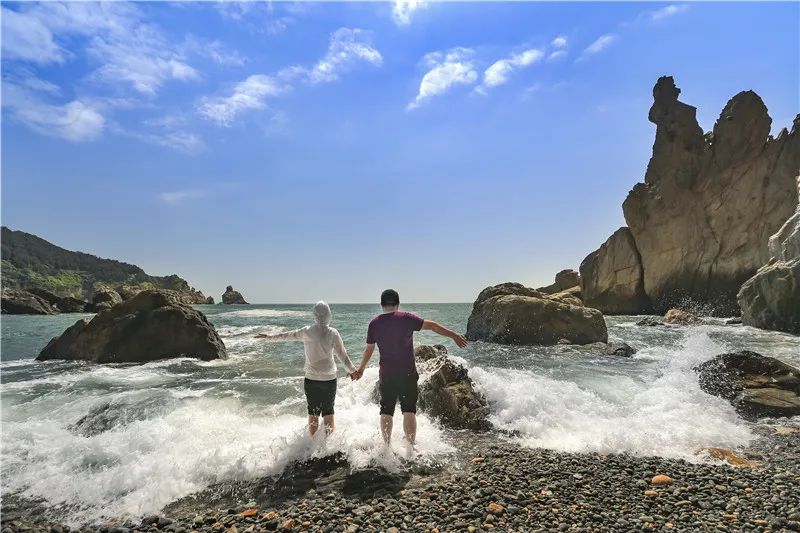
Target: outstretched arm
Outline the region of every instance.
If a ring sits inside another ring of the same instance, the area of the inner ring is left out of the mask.
[[[291,331],[274,334],[258,334],[253,338],[260,339],[270,341],[294,341],[303,340],[303,329],[299,329]]]
[[[452,339],[458,347],[463,348],[467,347],[467,341],[464,336],[441,325],[436,322],[428,320],[424,320],[421,330],[430,330],[438,334]]]

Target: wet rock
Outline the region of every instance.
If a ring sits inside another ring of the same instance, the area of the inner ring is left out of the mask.
[[[653,477],[651,481],[651,485],[670,485],[673,483],[673,479],[665,474],[660,474]]]
[[[22,314],[45,315],[57,314],[59,311],[43,298],[27,291],[15,289],[2,288],[2,313],[9,314]]]
[[[484,289],[474,304],[467,326],[467,338],[471,340],[481,340],[506,344],[530,344],[553,345],[564,339],[575,344],[587,344],[598,341],[607,342],[607,330],[602,313],[598,310],[549,298],[540,292],[515,283],[506,283]]]
[[[414,354],[417,361],[427,361],[447,354],[447,348],[442,345],[420,345],[415,347]]]
[[[754,420],[764,417],[787,417],[800,415],[800,370],[771,357],[766,357],[754,352],[742,351],[723,354],[696,367],[700,386],[706,393],[721,397],[729,401],[743,418]]]
[[[248,303],[239,292],[234,290],[230,285],[226,287],[226,291],[222,296],[222,303],[230,305],[233,304],[248,304]]]
[[[192,357],[204,360],[209,360],[226,357],[225,347],[213,327],[202,313],[179,301],[170,291],[148,290],[138,294],[130,300],[120,303],[90,319],[82,319],[68,329],[60,336],[53,339],[40,353],[36,360],[60,359],[83,360],[104,363],[135,362],[139,363],[160,359],[180,357]]]
[[[435,358],[425,361],[420,365],[425,378],[419,386],[419,402],[421,410],[436,418],[449,427],[457,429],[463,429],[482,430],[489,429],[490,425],[488,421],[489,409],[486,399],[476,391],[465,367],[445,355],[441,355]]]
[[[606,349],[606,354],[615,356],[620,357],[632,357],[636,353],[635,349],[626,343],[622,342],[618,343],[609,343]]]
[[[650,317],[646,317],[636,322],[636,326],[644,326],[648,327],[659,326],[663,326],[664,323],[654,318]]]

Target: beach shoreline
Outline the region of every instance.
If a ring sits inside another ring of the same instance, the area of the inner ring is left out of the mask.
[[[157,515],[134,519],[109,520],[72,529],[53,520],[58,511],[14,495],[3,494],[2,533],[22,531],[64,533],[75,530],[108,533],[143,531],[234,533],[268,531],[537,531],[724,530],[780,531],[800,529],[800,492],[791,488],[800,484],[800,422],[790,420],[756,426],[758,437],[747,449],[735,452],[750,465],[738,468],[717,460],[692,463],[682,460],[621,454],[575,453],[521,447],[510,438],[494,432],[477,439],[468,431],[454,461],[439,467],[410,463],[408,469],[393,473],[379,468],[352,470],[343,456],[335,455],[293,464],[277,477],[218,484],[169,504]],[[654,475],[666,475],[673,481],[665,485],[652,484]]]

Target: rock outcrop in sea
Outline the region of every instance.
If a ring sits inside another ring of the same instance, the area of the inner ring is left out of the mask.
[[[771,357],[767,357],[751,351],[743,351],[720,355],[695,367],[700,386],[706,393],[721,397],[731,402],[739,415],[748,420],[754,420],[764,417],[791,417],[800,415],[800,370]]]
[[[419,404],[422,411],[439,420],[446,426],[456,429],[487,430],[492,426],[488,421],[490,411],[487,401],[475,388],[466,368],[462,364],[447,356],[447,349],[442,345],[433,346],[422,345],[416,348],[415,353],[420,371],[427,376],[419,385]]]
[[[755,275],[743,284],[737,296],[738,302],[742,311],[742,320],[744,324],[766,329],[778,330],[800,335],[800,205],[797,211],[769,241],[770,261],[757,271]]]
[[[4,287],[2,290],[2,300],[1,309],[3,314],[21,314],[44,315],[56,314],[59,311],[43,298],[28,291],[13,289]]]
[[[739,313],[736,295],[743,283],[769,260],[767,241],[794,212],[798,204],[795,181],[800,165],[800,115],[795,119],[791,133],[784,128],[774,139],[770,134],[771,119],[761,98],[752,91],[740,92],[728,102],[711,132],[704,134],[697,122],[695,108],[678,100],[680,92],[672,77],[660,77],[653,90],[654,102],[647,118],[657,126],[652,155],[643,182],[635,185],[622,205],[628,228],[621,228],[598,250],[587,257],[581,266],[582,290],[585,303],[609,314],[648,313],[652,308],[659,314],[672,307],[694,306],[710,314],[731,316]]]
[[[182,357],[192,357],[206,361],[226,357],[225,347],[215,330],[203,314],[184,303],[172,291],[158,290],[141,291],[130,299],[115,305],[93,317],[80,320],[56,337],[39,353],[37,360],[63,359],[70,360],[83,360],[100,363],[141,363],[155,360]]]
[[[604,317],[599,310],[583,306],[579,299],[567,293],[545,294],[517,283],[506,283],[488,287],[481,292],[475,302],[468,321],[466,335],[469,340],[481,340],[503,344],[552,345],[559,343],[588,344],[595,342],[607,342],[608,336]]]
[[[222,303],[225,304],[249,304],[238,291],[235,291],[231,285],[228,285],[225,292],[222,296]]]

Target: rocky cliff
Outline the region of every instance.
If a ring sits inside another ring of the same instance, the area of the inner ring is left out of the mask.
[[[656,138],[643,183],[636,184],[622,205],[631,239],[615,234],[604,247],[587,257],[581,271],[584,300],[608,313],[647,312],[649,304],[660,313],[671,307],[692,305],[702,307],[704,312],[721,315],[739,314],[735,296],[742,284],[769,260],[767,241],[795,210],[798,200],[794,183],[800,166],[800,115],[796,118],[791,133],[784,128],[775,139],[770,135],[771,119],[761,98],[752,91],[740,92],[728,102],[711,132],[704,134],[696,121],[696,109],[678,100],[680,92],[671,77],[661,77],[653,89],[654,100],[648,119],[656,125]]]

